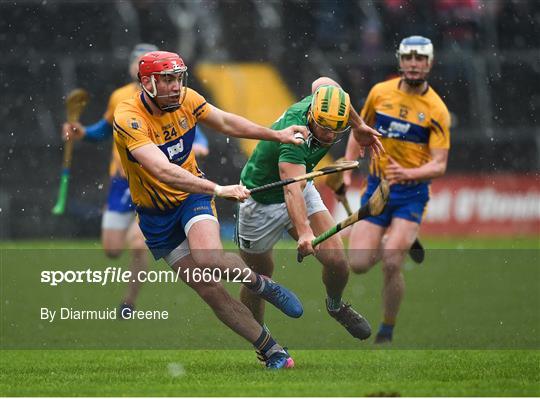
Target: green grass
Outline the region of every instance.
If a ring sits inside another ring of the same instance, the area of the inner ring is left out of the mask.
[[[538,351],[341,351],[302,350],[295,353],[297,365],[296,369],[270,372],[255,364],[253,351],[2,351],[0,386],[2,395],[17,396],[162,396],[356,396],[397,394],[404,396],[538,396],[540,392],[538,381],[540,358]]]
[[[124,284],[98,285],[66,284],[51,288],[39,282],[41,270],[102,268],[112,265],[125,268],[130,261],[127,255],[118,261],[107,260],[95,242],[42,242],[36,241],[0,243],[0,396],[354,396],[399,394],[403,396],[539,396],[540,389],[540,254],[536,237],[504,240],[424,239],[429,254],[424,265],[418,266],[407,260],[404,268],[407,290],[392,346],[383,349],[353,339],[324,312],[324,290],[320,281],[320,266],[311,257],[298,266],[290,241],[284,243],[281,250],[276,251],[276,279],[295,290],[304,303],[305,315],[299,320],[287,319],[274,309],[268,309],[267,321],[275,337],[290,348],[296,362],[296,369],[270,373],[257,364],[250,346],[218,322],[212,312],[183,284],[146,284],[141,293],[137,308],[168,310],[171,317],[165,321],[60,321],[53,323],[40,320],[39,307],[114,308],[123,292]],[[380,289],[382,280],[380,267],[365,275],[351,275],[345,295],[376,327],[381,317]],[[237,297],[238,285],[228,283],[227,288]],[[166,270],[164,262],[151,266],[155,270]]]

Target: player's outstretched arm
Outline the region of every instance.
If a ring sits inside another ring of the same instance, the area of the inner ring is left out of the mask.
[[[276,131],[256,124],[238,115],[226,112],[220,109],[210,105],[211,109],[207,117],[201,120],[204,125],[221,132],[226,135],[233,137],[256,139],[301,145],[307,138],[308,132],[305,126],[294,125],[282,130]],[[298,132],[301,135],[295,137]]]
[[[112,136],[112,126],[106,119],[102,119],[97,122],[88,126],[84,126],[78,122],[64,122],[62,130],[62,140],[67,141],[72,139],[77,140],[83,139],[87,141],[102,141]]]
[[[194,193],[213,194],[220,197],[231,198],[241,201],[245,200],[249,195],[249,191],[243,185],[237,185],[221,186],[209,180],[200,178],[194,175],[177,165],[170,162],[167,158],[155,144],[149,143],[135,149],[131,152],[133,156],[142,166],[146,170],[153,176],[161,182],[171,186],[179,190],[190,193]]]

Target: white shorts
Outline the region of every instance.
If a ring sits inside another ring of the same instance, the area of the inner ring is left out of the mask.
[[[243,203],[239,205],[236,237],[239,248],[248,253],[262,253],[271,249],[281,238],[284,231],[290,230],[293,226],[288,214],[286,203],[273,204],[265,205],[257,202],[250,197]],[[304,190],[304,197],[308,217],[316,213],[327,210],[321,198],[319,193],[312,182],[308,182]]]
[[[188,241],[186,238],[183,242],[167,255],[163,258],[169,266],[172,267],[176,262],[190,254],[190,250],[189,246]]]
[[[105,210],[102,217],[102,222],[101,229],[122,230],[127,230],[134,221],[136,216],[135,211],[123,212],[113,211],[109,210]]]

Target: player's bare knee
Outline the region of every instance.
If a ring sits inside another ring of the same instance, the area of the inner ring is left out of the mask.
[[[372,265],[361,263],[353,263],[351,262],[349,266],[350,266],[351,271],[356,274],[363,274],[370,270],[371,266]]]
[[[326,269],[334,273],[339,274],[347,274],[349,269],[348,261],[344,255],[341,251],[336,251],[331,254],[327,254],[321,262]]]
[[[395,274],[400,273],[403,257],[398,251],[390,251],[383,255],[383,264],[382,268],[383,272],[386,276],[390,276]]]
[[[349,266],[352,271],[356,274],[362,274],[368,272],[377,262],[377,253],[370,251],[357,250],[349,253]]]
[[[224,265],[223,256],[223,252],[219,250],[192,250],[191,254],[195,263],[197,267],[202,268],[210,268],[212,269],[221,267]]]

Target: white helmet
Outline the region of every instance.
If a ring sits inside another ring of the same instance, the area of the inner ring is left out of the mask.
[[[402,55],[410,54],[416,52],[417,54],[427,56],[430,64],[433,60],[434,52],[433,45],[430,39],[420,36],[410,36],[402,40],[397,51],[396,55],[399,60]]]

